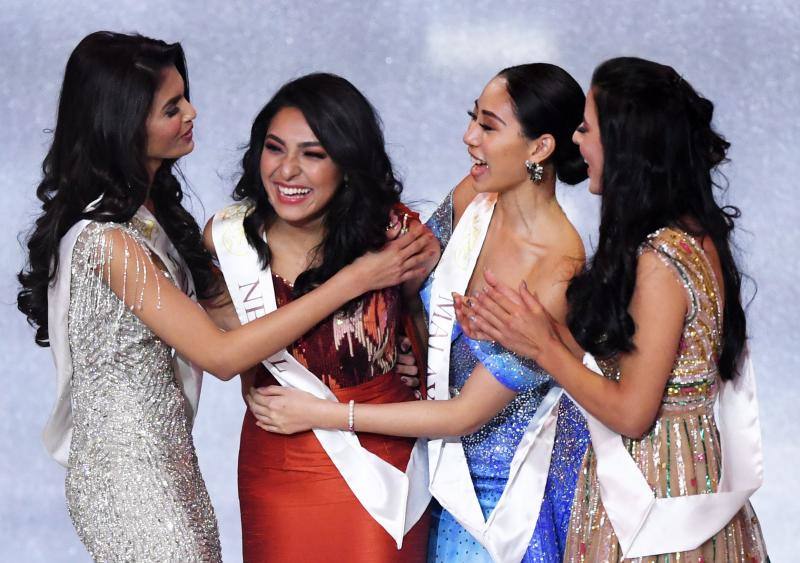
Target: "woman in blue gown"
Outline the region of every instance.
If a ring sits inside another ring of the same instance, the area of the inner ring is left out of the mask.
[[[550,376],[531,360],[518,357],[496,343],[472,340],[456,324],[452,336],[450,371],[451,394],[459,392],[479,361],[500,382],[516,392],[516,396],[508,405],[477,432],[461,438],[478,500],[485,518],[489,517],[505,487],[513,455],[530,420],[544,397],[554,384]],[[578,471],[589,440],[586,422],[572,401],[565,396],[559,401],[556,434],[544,497],[537,522],[523,562],[560,562],[562,558]],[[434,501],[433,516],[428,555],[430,562],[492,561],[487,552],[451,515]],[[426,223],[444,248],[448,244],[453,227],[453,195],[451,191]],[[427,313],[430,301],[431,277],[420,292]]]
[[[427,223],[445,248],[459,220],[477,202],[493,201],[484,241],[479,250],[468,291],[481,291],[485,269],[514,286],[522,282],[538,293],[555,319],[566,316],[565,288],[574,273],[583,266],[583,244],[555,198],[556,178],[570,185],[586,179],[586,166],[570,139],[582,117],[584,96],[578,84],[562,68],[547,64],[530,64],[504,69],[487,85],[469,113],[471,119],[463,139],[473,162],[470,173],[446,198]],[[528,426],[555,382],[533,362],[519,358],[496,344],[469,340],[456,324],[452,329],[449,368],[450,400],[374,405],[349,405],[323,401],[296,390],[272,387],[253,390],[249,395],[250,407],[262,427],[274,432],[291,433],[311,428],[336,428],[405,436],[460,436],[477,500],[487,523],[509,481],[511,463]],[[507,551],[503,560],[560,562],[578,469],[589,438],[585,423],[574,405],[564,396],[557,405],[558,415],[549,470],[538,468],[547,478],[537,522],[516,519],[531,528],[527,547]],[[449,512],[436,505],[428,555],[430,561],[492,561],[490,554]],[[424,306],[429,307],[431,280],[421,291]]]

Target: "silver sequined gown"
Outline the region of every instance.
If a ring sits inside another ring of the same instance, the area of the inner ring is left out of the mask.
[[[82,542],[96,561],[221,561],[216,518],[199,469],[182,392],[173,372],[171,350],[121,302],[97,273],[110,255],[123,256],[126,248],[109,248],[103,235],[109,228],[121,228],[127,245],[143,244],[135,224],[91,224],[84,229],[75,245],[72,258],[68,333],[74,369],[72,377],[72,403],[74,423],[66,481],[66,495],[71,519]],[[153,282],[144,278],[145,266],[130,263],[125,272],[136,283]]]

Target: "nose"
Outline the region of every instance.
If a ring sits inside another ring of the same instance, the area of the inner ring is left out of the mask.
[[[185,122],[193,121],[197,116],[197,112],[194,106],[187,100],[185,103],[187,107],[184,110],[183,114]]]
[[[573,133],[572,138],[572,142],[577,145],[580,145],[580,133],[578,129],[576,129]]]
[[[477,147],[480,143],[480,138],[481,130],[476,120],[472,120],[474,121],[470,121],[464,134],[462,139],[465,144],[472,147]]]
[[[279,169],[281,175],[284,180],[290,180],[295,177],[300,173],[300,168],[298,160],[296,156],[288,152],[282,160]]]

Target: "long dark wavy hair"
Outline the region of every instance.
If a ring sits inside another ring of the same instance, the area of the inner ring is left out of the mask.
[[[587,268],[572,281],[567,292],[569,308],[568,324],[576,340],[588,351],[600,358],[633,350],[634,323],[628,311],[635,284],[638,248],[650,233],[662,227],[676,227],[695,236],[709,236],[717,249],[724,278],[725,302],[723,313],[722,347],[718,365],[721,377],[727,380],[735,377],[737,360],[746,342],[746,320],[740,297],[741,277],[732,252],[730,238],[739,210],[734,207],[720,207],[714,196],[716,167],[725,160],[729,143],[712,128],[713,103],[701,96],[671,67],[636,58],[614,58],[600,65],[594,72],[591,89],[596,103],[604,161],[602,184],[601,220],[597,251]]]
[[[587,166],[581,156],[578,147],[570,140],[575,129],[581,123],[585,101],[585,96],[580,86],[571,75],[558,66],[546,63],[531,63],[506,68],[497,75],[506,80],[506,89],[513,102],[515,114],[522,127],[523,134],[529,139],[535,139],[544,134],[552,135],[555,141],[555,150],[548,160],[553,164],[557,178],[564,183],[571,185],[578,184],[587,178]]]
[[[130,220],[149,195],[153,201],[156,217],[189,267],[199,296],[210,297],[213,286],[210,254],[204,249],[200,230],[194,218],[181,204],[183,191],[173,172],[174,160],[165,160],[156,173],[151,185],[145,165],[146,145],[146,120],[164,69],[174,65],[186,84],[185,96],[188,100],[188,78],[182,46],[140,36],[101,31],[86,36],[72,52],[66,65],[51,146],[42,164],[43,178],[37,189],[37,197],[42,203],[42,210],[27,238],[28,262],[18,275],[21,288],[17,300],[19,309],[36,329],[35,342],[43,347],[49,345],[47,310],[47,289],[58,268],[58,251],[60,239],[78,220],[87,219],[103,222],[125,222]],[[102,194],[102,199],[94,211],[83,213],[84,207]]]
[[[379,249],[386,241],[385,227],[392,207],[401,200],[402,184],[395,174],[385,148],[380,119],[369,101],[346,79],[329,73],[314,73],[293,80],[283,85],[257,115],[252,126],[249,144],[242,160],[242,174],[232,195],[236,201],[248,200],[254,208],[244,221],[244,228],[248,242],[257,252],[263,269],[270,263],[270,249],[261,237],[277,216],[267,197],[260,171],[260,161],[266,135],[272,120],[281,109],[291,107],[300,111],[320,143],[343,174],[343,181],[337,188],[325,211],[324,220],[325,234],[318,250],[318,264],[301,273],[294,285],[294,296],[303,295],[322,283],[367,251]]]

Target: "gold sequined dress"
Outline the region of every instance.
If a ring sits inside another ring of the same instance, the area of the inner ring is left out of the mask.
[[[687,292],[689,305],[677,355],[654,427],[641,439],[625,438],[624,443],[655,494],[659,498],[716,492],[720,475],[721,453],[713,406],[718,390],[719,378],[716,362],[721,346],[722,313],[716,279],[708,258],[692,237],[676,229],[663,228],[650,235],[639,252],[653,252],[673,270]],[[622,559],[618,542],[601,500],[596,470],[596,458],[590,446],[584,458],[574,499],[564,561],[571,562],[616,562]],[[758,521],[749,501],[726,526],[696,550],[690,552],[663,554],[634,560],[644,562],[670,562],[681,561],[703,563],[761,562],[767,560],[766,549]],[[606,377],[619,379],[618,361],[612,358],[598,363]]]
[[[100,275],[111,256],[135,256],[127,247],[138,244],[147,249],[134,224],[92,223],[85,227],[75,243],[70,266],[71,270],[68,336],[73,365],[72,386],[73,429],[66,480],[67,503],[74,527],[93,558],[98,561],[174,562],[221,561],[216,517],[199,469],[183,396],[173,370],[172,351],[120,301]],[[147,283],[144,264],[130,263],[124,274],[135,283]],[[111,227],[122,231],[126,248],[113,248],[105,234]]]

